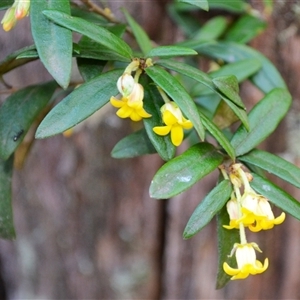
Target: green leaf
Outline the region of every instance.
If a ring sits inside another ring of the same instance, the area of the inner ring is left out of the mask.
[[[264,179],[258,175],[252,172],[253,179],[250,183],[251,187],[257,192],[267,198],[275,205],[280,208],[287,213],[299,220],[300,220],[300,203],[290,195],[286,192],[268,180]]]
[[[190,4],[198,7],[206,11],[210,10],[209,9],[208,2],[207,0],[177,0],[177,2],[181,2]]]
[[[248,42],[261,33],[266,27],[266,22],[259,18],[255,17],[251,15],[243,15],[233,24],[227,32],[225,36],[225,40],[229,41],[233,41],[239,43],[246,43]]]
[[[81,58],[77,58],[77,63],[78,69],[84,81],[88,81],[100,75],[108,61],[97,60],[95,59]]]
[[[225,95],[224,94],[219,92],[214,85],[211,78],[205,73],[199,70],[184,63],[174,61],[170,60],[159,60],[158,64],[175,71],[191,78],[206,86],[219,95],[228,105],[234,112],[242,122],[245,126],[247,128],[249,127],[248,122],[247,115],[244,110],[238,107]]]
[[[234,229],[230,230],[224,228],[223,225],[229,224],[229,217],[225,204],[223,208],[217,215],[217,225],[218,247],[218,271],[217,276],[216,289],[220,289],[224,287],[230,280],[232,277],[225,273],[223,269],[223,263],[226,262],[232,267],[236,269],[237,265],[235,255],[229,256],[235,243],[240,243],[239,230]]]
[[[279,123],[285,115],[290,107],[291,101],[291,96],[287,90],[281,88],[277,88],[268,93],[268,94],[253,107],[248,116],[249,120],[250,127],[250,131],[247,131],[243,125],[240,126],[234,135],[231,141],[232,146],[235,148],[236,154],[238,156],[242,155],[248,152],[254,148],[269,136],[276,128]]]
[[[227,1],[221,0],[208,0],[209,7],[212,9],[219,9],[226,10],[230,12],[239,13],[247,12],[250,8],[249,4],[248,4],[243,0],[225,0]]]
[[[241,99],[239,95],[239,87],[237,77],[234,75],[224,75],[226,76],[216,77],[212,80],[214,85],[218,88],[221,93],[222,93],[229,99],[234,103],[241,108],[246,109],[244,104]]]
[[[154,48],[153,49],[149,51],[146,55],[146,57],[156,57],[154,56],[163,57],[171,57],[180,56],[197,55],[197,52],[194,50],[189,48],[177,46],[162,46]]]
[[[131,158],[147,154],[152,154],[157,152],[151,143],[146,132],[144,128],[127,136],[118,142],[113,149],[110,155],[114,158]]]
[[[118,94],[116,83],[124,70],[116,69],[116,70],[105,73],[80,86],[76,89],[53,108],[42,121],[37,130],[36,134],[36,138],[46,138],[63,132],[84,120],[95,112],[107,103],[111,96]]]
[[[219,16],[213,18],[208,21],[193,35],[193,39],[196,40],[200,41],[205,42],[217,39],[223,34],[227,27],[228,23],[227,17]]]
[[[206,143],[200,143],[191,147],[183,153],[166,163],[158,170],[153,179],[150,186],[150,197],[160,199],[164,199],[172,197],[184,191],[217,168],[223,162],[223,156],[217,152],[213,145]]]
[[[160,87],[165,91],[174,102],[176,102],[182,111],[191,122],[193,123],[194,127],[202,140],[204,140],[205,133],[203,125],[201,122],[199,114],[196,106],[194,102],[184,88],[178,81],[178,80],[165,70],[157,66],[153,66],[145,69],[148,76]]]
[[[249,163],[267,171],[273,174],[290,183],[299,188],[300,188],[300,168],[282,158],[272,154],[265,151],[255,149],[247,154],[239,157],[239,160]]]
[[[211,134],[219,143],[228,154],[233,161],[235,160],[235,152],[232,146],[229,141],[224,134],[209,118],[199,111],[200,116],[201,114],[201,119],[205,127]]]
[[[262,67],[252,78],[252,80],[257,87],[261,89],[264,93],[268,93],[270,91],[275,88],[286,88],[286,84],[278,71],[274,66],[267,58],[257,51],[245,45],[240,44],[232,42],[219,42],[215,42],[203,43],[196,45],[181,44],[195,49],[199,53],[219,60],[220,59],[230,63],[242,60],[246,58],[256,58],[260,62]]]
[[[143,121],[147,134],[150,140],[157,152],[163,160],[167,161],[171,159],[175,156],[176,148],[171,141],[170,135],[164,136],[159,136],[153,131],[153,127],[163,125],[162,120],[160,108],[165,104],[162,98],[155,85],[150,83],[150,84],[144,80],[144,83],[142,80],[141,83],[143,84],[145,92],[144,97],[144,109],[153,116],[150,118],[144,118]]]
[[[151,40],[149,38],[147,34],[144,30],[130,15],[127,10],[123,8],[122,10],[130,27],[131,27],[133,34],[138,44],[144,55],[149,52],[152,48]]]
[[[51,98],[57,86],[55,82],[50,82],[43,84],[30,86],[18,91],[7,98],[3,105],[0,108],[0,157],[5,160],[9,158],[23,139],[26,133],[35,119],[46,106]]]
[[[69,84],[71,74],[72,62],[72,35],[71,31],[55,24],[47,19],[42,13],[43,10],[48,9],[55,9],[65,13],[65,15],[70,17],[70,0],[51,0],[45,1],[35,0],[31,0],[30,9],[31,29],[33,38],[40,58],[45,67],[57,82],[61,86],[65,89]]]
[[[125,58],[129,61],[132,56],[132,51],[130,47],[121,39],[115,35],[105,28],[101,27],[77,17],[72,17],[66,14],[57,11],[51,10],[46,10],[42,12],[45,16],[57,24],[76,32],[80,33],[90,38],[116,53]]]
[[[3,10],[8,8],[13,5],[14,0],[1,0],[0,5],[0,10]]]
[[[12,198],[11,187],[13,168],[13,154],[9,159],[5,161],[0,158],[0,238],[7,239],[13,239],[16,237],[15,232],[13,221]]]
[[[229,180],[223,180],[223,181],[210,191],[210,192],[200,203],[196,208],[192,214],[184,230],[183,237],[187,239],[192,237],[206,226],[212,219],[222,208],[231,196],[232,190],[232,186]]]
[[[241,82],[253,75],[260,70],[262,66],[259,60],[255,58],[247,58],[249,59],[245,59],[231,63],[227,64],[223,66],[219,69],[215,71],[209,73],[208,75],[213,78],[228,75],[234,74],[239,82]]]
[[[29,52],[27,51],[36,50],[35,45],[31,45],[20,49],[8,55],[4,60],[0,62],[0,74],[4,74],[14,69],[15,68],[25,64],[36,59],[37,57],[32,58],[16,59],[19,57],[23,54]]]

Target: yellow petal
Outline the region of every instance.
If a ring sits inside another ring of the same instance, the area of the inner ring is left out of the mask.
[[[182,142],[183,138],[184,134],[183,136],[183,130],[181,126],[179,125],[173,125],[171,129],[171,139],[172,143],[176,146],[179,146]]]
[[[120,100],[112,96],[110,99],[110,103],[113,104],[111,105],[117,108],[119,108],[125,105],[127,103],[123,100]]]
[[[137,121],[136,122],[141,120],[142,118],[134,109],[130,115],[130,119],[133,121]]]
[[[163,136],[167,135],[167,133],[168,135],[171,129],[171,126],[157,126],[153,128],[153,131],[157,134]]]
[[[233,276],[239,273],[241,271],[238,269],[236,269],[229,266],[228,263],[224,262],[223,265],[223,269],[225,272],[226,273],[231,276]]]
[[[191,129],[193,126],[192,122],[190,120],[186,120],[181,124],[184,129]]]
[[[282,223],[285,219],[285,214],[283,211],[282,214],[278,217],[274,219],[274,224],[276,224],[277,225]]]
[[[131,114],[133,110],[134,109],[130,108],[126,105],[125,105],[119,109],[116,114],[121,118],[128,118]]]
[[[137,113],[143,118],[148,118],[152,116],[152,115],[148,113],[142,108],[142,109],[137,110]]]
[[[170,111],[167,110],[163,112],[163,121],[166,125],[171,126],[177,123],[178,120],[177,119]]]

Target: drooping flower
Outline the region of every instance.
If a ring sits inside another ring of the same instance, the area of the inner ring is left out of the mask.
[[[147,118],[151,117],[151,114],[147,113],[143,107],[144,90],[142,85],[134,81],[131,75],[123,74],[119,79],[117,85],[118,89],[121,94],[121,99],[114,97],[110,97],[110,103],[115,107],[120,109],[115,113],[121,118],[129,118],[133,121],[139,121],[143,118]]]
[[[13,4],[6,12],[1,22],[2,26],[5,31],[9,31],[10,30],[16,25],[17,21],[23,18],[28,15],[30,6],[30,0],[15,0]]]
[[[153,128],[154,132],[159,135],[164,136],[171,133],[171,141],[175,146],[179,146],[182,142],[184,135],[184,129],[191,129],[193,126],[192,122],[184,117],[180,109],[175,102],[170,101],[161,107],[162,118],[165,126],[157,126]]]
[[[239,229],[239,222],[241,215],[240,208],[236,198],[232,197],[227,203],[226,205],[227,211],[229,215],[230,221],[229,225],[223,225],[224,228],[229,229]]]
[[[262,252],[256,243],[250,243],[240,244],[236,243],[233,248],[232,255],[235,251],[235,255],[237,263],[237,268],[233,268],[229,266],[225,261],[223,264],[223,268],[226,273],[231,276],[231,280],[243,279],[247,278],[250,274],[253,275],[259,274],[265,271],[268,267],[269,263],[267,257],[264,261],[264,265],[258,260],[256,260],[256,255],[255,250]]]

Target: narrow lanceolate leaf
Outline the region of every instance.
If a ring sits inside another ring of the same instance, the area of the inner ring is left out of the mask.
[[[147,154],[157,153],[155,149],[151,143],[145,130],[146,129],[142,129],[129,135],[124,138],[117,143],[113,149],[110,155],[114,158],[131,158]]]
[[[3,74],[8,72],[15,68],[34,60],[38,58],[38,56],[27,58],[29,57],[23,58],[18,58],[23,54],[28,52],[29,51],[33,51],[37,48],[33,45],[32,45],[20,49],[8,55],[4,60],[0,62],[0,74]]]
[[[46,1],[36,0],[31,0],[30,11],[31,25],[31,29],[33,37],[40,59],[48,71],[62,88],[67,88],[70,80],[72,63],[72,31],[57,25],[47,19],[42,13],[43,10],[50,9],[55,9],[62,12],[68,17],[70,13],[70,1],[66,0],[50,0]]]
[[[247,46],[238,43],[230,42],[215,42],[202,43],[197,45],[185,45],[193,48],[199,53],[216,59],[220,59],[226,62],[230,63],[242,60],[246,58],[254,58],[258,60],[261,64],[261,68],[252,78],[252,80],[256,86],[266,93],[270,92],[273,88],[286,88],[286,84],[278,71],[272,63],[264,56],[260,53],[253,49]]]
[[[208,11],[209,9],[208,1],[206,0],[177,0],[177,2],[182,2],[190,4],[198,7],[204,10]]]
[[[278,88],[273,90],[269,93],[253,107],[248,116],[250,125],[250,131],[247,131],[243,125],[240,126],[233,137],[231,143],[235,149],[237,156],[242,155],[248,152],[254,148],[273,132],[276,128],[279,123],[285,115],[290,107],[291,101],[291,96],[287,90],[282,88]]]
[[[235,152],[232,146],[227,138],[221,130],[215,125],[213,121],[212,121],[206,116],[200,112],[198,113],[200,113],[203,124],[205,127],[211,134],[219,143],[227,153],[234,162],[235,158]]]
[[[157,63],[165,67],[175,71],[179,73],[189,77],[201,83],[209,88],[220,96],[234,112],[237,116],[242,122],[246,128],[249,128],[247,116],[246,112],[242,109],[234,104],[232,100],[218,90],[213,83],[211,78],[205,73],[199,70],[184,63],[174,61],[170,60],[161,60]]]
[[[111,96],[115,96],[118,92],[116,85],[117,80],[122,74],[123,70],[116,69],[118,70],[111,71],[101,75],[82,85],[76,89],[53,108],[43,120],[37,130],[36,134],[36,138],[46,138],[63,132],[79,123],[91,115],[107,103]]]
[[[154,56],[161,57],[167,57],[184,56],[197,55],[197,52],[194,50],[186,47],[174,46],[162,46],[154,48],[153,49],[149,51],[146,55],[146,57],[156,57]]]
[[[251,187],[260,194],[269,199],[272,203],[297,219],[300,220],[300,203],[290,195],[286,192],[268,180],[263,178],[256,174],[252,173],[254,179],[250,183]]]
[[[193,146],[179,156],[169,161],[158,170],[153,179],[150,186],[150,196],[159,199],[164,199],[172,197],[184,191],[208,174],[217,168],[223,162],[223,156],[217,152],[213,145],[206,143],[200,143]]]
[[[144,30],[131,16],[126,9],[123,8],[122,10],[130,27],[131,27],[133,34],[138,44],[144,55],[149,52],[152,48],[151,41],[148,36],[146,32]]]
[[[18,91],[7,98],[3,105],[0,108],[0,157],[5,160],[9,158],[23,139],[26,133],[35,119],[45,107],[51,98],[57,86],[54,81],[39,85],[30,86]]]
[[[277,176],[299,188],[300,188],[300,168],[282,158],[265,151],[255,149],[245,155],[239,157],[239,160],[256,166],[267,171],[268,172],[273,174]]]
[[[11,190],[11,185],[13,169],[13,154],[9,159],[5,161],[0,158],[0,238],[7,239],[15,239],[15,231],[13,221],[12,199]]]
[[[246,109],[244,104],[241,99],[239,95],[239,87],[237,77],[234,75],[226,75],[224,76],[216,77],[212,79],[213,84],[217,87],[218,90],[234,103],[241,108]]]
[[[223,225],[229,225],[229,216],[225,205],[223,208],[217,215],[217,225],[218,247],[218,268],[216,285],[216,289],[221,289],[230,281],[231,277],[224,272],[223,265],[224,262],[227,262],[231,267],[236,268],[237,266],[235,255],[229,256],[232,250],[234,244],[240,242],[239,231],[235,229],[229,230],[224,228]]]
[[[225,180],[220,183],[213,189],[211,191],[200,203],[196,208],[192,214],[184,230],[183,237],[186,239],[190,238],[193,236],[206,226],[212,219],[223,207],[230,197],[232,190],[232,186],[229,180]]]
[[[165,70],[157,66],[153,66],[145,69],[146,72],[153,81],[166,92],[171,99],[178,104],[178,105],[187,118],[193,123],[194,127],[202,140],[204,140],[205,132],[203,125],[201,122],[199,114],[196,105],[192,99],[182,85],[169,73]]]
[[[145,88],[144,103],[144,109],[153,116],[152,117],[143,119],[145,129],[150,140],[159,155],[163,160],[167,161],[171,159],[175,156],[176,148],[171,141],[170,135],[164,136],[157,135],[152,129],[156,126],[161,126],[163,125],[162,121],[160,108],[165,104],[162,98],[155,85],[147,83],[143,84],[142,78],[141,82]]]
[[[130,60],[132,55],[132,51],[130,47],[121,39],[112,33],[108,30],[102,27],[98,26],[83,19],[76,17],[71,17],[70,15],[57,11],[51,10],[42,11],[45,16],[57,24],[76,32],[80,33],[92,39],[121,56]]]

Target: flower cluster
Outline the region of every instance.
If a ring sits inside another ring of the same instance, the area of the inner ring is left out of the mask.
[[[139,121],[145,118],[150,118],[152,115],[147,112],[143,107],[144,89],[142,85],[138,83],[139,77],[143,71],[139,59],[134,59],[126,68],[122,76],[118,79],[117,86],[119,92],[121,96],[117,98],[113,96],[109,99],[111,104],[119,110],[115,113],[121,118],[129,118],[133,121]],[[170,134],[172,143],[176,146],[178,146],[182,143],[184,136],[184,129],[191,129],[193,126],[191,122],[184,117],[180,109],[175,102],[171,101],[159,87],[158,90],[166,103],[160,109],[162,116],[163,126],[154,126],[153,131],[157,134],[163,136]],[[146,59],[146,66],[151,66],[152,64],[151,59]],[[136,73],[133,78],[132,73]]]
[[[29,14],[30,2],[30,0],[15,0],[13,4],[6,12],[1,22],[2,25],[4,30],[7,31],[11,30],[16,25],[17,21],[23,18]]]
[[[236,163],[230,166],[228,171],[226,172],[225,167],[221,165],[221,171],[226,179],[230,179],[234,189],[231,198],[226,205],[230,220],[229,225],[223,225],[224,228],[229,229],[239,229],[241,242],[240,244],[235,244],[232,251],[231,256],[235,253],[238,267],[237,269],[231,268],[225,261],[223,267],[225,272],[230,275],[232,280],[246,278],[249,274],[254,275],[264,272],[268,266],[268,259],[265,259],[264,265],[256,259],[255,250],[261,252],[257,244],[253,243],[247,243],[245,232],[245,228],[248,228],[250,231],[255,232],[271,229],[276,225],[281,224],[285,218],[285,213],[283,213],[278,217],[275,218],[268,199],[263,196],[256,193],[251,187],[249,182],[252,180],[251,174],[244,171],[241,164]]]

